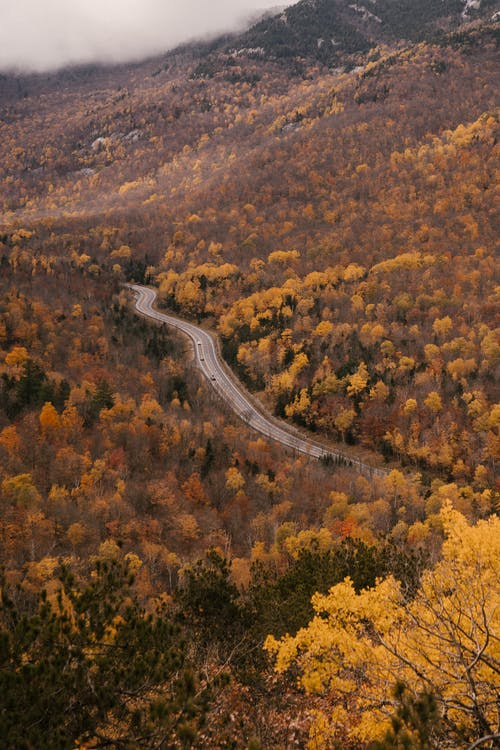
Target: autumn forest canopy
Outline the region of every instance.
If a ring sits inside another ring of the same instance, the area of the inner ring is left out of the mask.
[[[384,750],[495,747],[500,733],[500,540],[498,462],[500,458],[498,224],[498,6],[492,2],[424,3],[369,2],[369,8],[317,0],[261,21],[243,35],[187,46],[146,62],[112,67],[88,66],[47,75],[0,75],[0,733],[7,749],[179,748],[235,750]],[[136,315],[126,281],[155,286],[159,307],[217,333],[223,358],[248,391],[270,414],[347,456],[382,470],[369,479],[348,462],[314,461],[265,439],[237,420],[195,368],[188,339]]]

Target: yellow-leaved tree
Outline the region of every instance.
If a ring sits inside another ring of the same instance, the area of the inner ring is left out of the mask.
[[[327,595],[315,594],[312,600],[316,614],[309,624],[294,636],[286,636],[279,641],[269,636],[264,647],[275,657],[275,669],[281,673],[292,667],[299,672],[298,683],[306,693],[327,696],[328,710],[317,711],[310,730],[310,750],[325,750],[336,747],[359,747],[374,741],[383,741],[394,730],[391,721],[398,708],[394,686],[403,684],[416,705],[421,696],[432,694],[436,707],[436,721],[425,744],[419,744],[410,729],[410,747],[440,748],[493,747],[499,732],[500,654],[500,518],[494,516],[473,526],[448,504],[440,511],[445,534],[441,561],[423,574],[418,592],[411,600],[406,599],[399,583],[392,577],[377,582],[374,588],[357,593],[349,577],[331,589]]]

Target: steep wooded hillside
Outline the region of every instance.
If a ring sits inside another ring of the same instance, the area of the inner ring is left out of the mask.
[[[298,56],[313,58],[329,64],[343,64],[351,53],[366,51],[380,43],[395,43],[404,40],[422,41],[436,39],[467,21],[483,18],[492,19],[499,6],[495,0],[472,2],[465,0],[446,0],[440,3],[429,0],[370,0],[366,3],[354,3],[349,0],[302,0],[270,18],[265,18],[231,44],[233,48],[249,48],[257,55],[281,58],[292,58]]]
[[[225,355],[250,387],[259,391],[278,414],[344,442],[357,443],[422,467],[472,479],[476,471],[493,479],[495,455],[494,416],[496,359],[494,261],[496,230],[493,208],[496,181],[495,28],[482,26],[462,36],[453,35],[440,45],[421,44],[401,49],[375,48],[356,71],[340,73],[309,66],[306,76],[294,77],[278,63],[228,57],[232,64],[207,78],[194,75],[200,65],[181,56],[158,68],[151,64],[130,70],[128,85],[112,89],[109,77],[101,76],[102,90],[77,83],[35,99],[29,96],[6,106],[3,124],[4,245],[20,257],[76,252],[88,255],[96,269],[111,271],[116,280],[135,277],[155,280],[167,305],[185,315],[208,319],[223,335]],[[27,239],[13,230],[16,225],[36,232]],[[57,248],[51,240],[57,230]]]

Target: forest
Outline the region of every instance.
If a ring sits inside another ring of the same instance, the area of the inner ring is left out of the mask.
[[[7,750],[138,748],[249,750],[384,750],[495,747],[500,734],[500,539],[498,462],[500,458],[498,233],[499,115],[496,99],[498,20],[476,20],[434,37],[351,47],[343,66],[299,50],[283,57],[229,44],[183,48],[147,62],[0,78],[0,733]],[[197,372],[188,339],[137,316],[126,281],[155,286],[162,308],[218,334],[224,359],[248,390],[272,415],[385,471],[369,480],[348,467],[313,460],[268,441],[237,420]]]

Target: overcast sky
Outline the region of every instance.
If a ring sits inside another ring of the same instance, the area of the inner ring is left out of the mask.
[[[0,0],[0,70],[18,69],[44,71],[72,63],[99,61],[122,61],[159,53],[183,41],[199,36],[237,28],[251,13],[277,5],[292,4],[294,0],[237,0]]]

